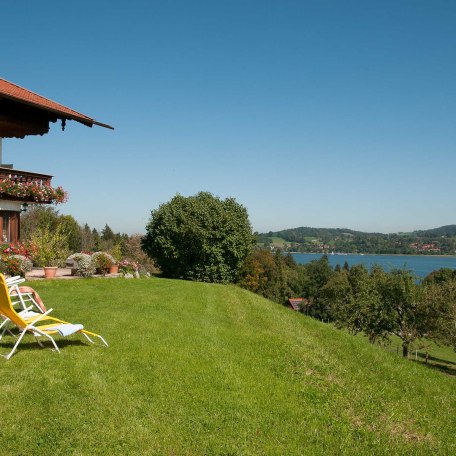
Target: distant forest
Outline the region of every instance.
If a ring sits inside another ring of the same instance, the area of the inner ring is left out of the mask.
[[[334,229],[302,227],[273,232],[257,234],[257,242],[261,245],[273,248],[280,248],[286,251],[309,253],[331,253],[329,252],[368,254],[412,254],[435,255],[456,255],[456,225],[447,225],[439,228],[402,233],[385,234],[381,233],[370,233],[338,228]]]

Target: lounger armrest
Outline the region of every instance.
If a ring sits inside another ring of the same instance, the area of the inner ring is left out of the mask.
[[[54,310],[51,308],[41,315],[28,325],[27,326],[25,329],[33,328],[35,324],[36,323],[41,320],[46,316],[52,312]]]
[[[25,282],[27,280],[24,278],[20,278],[20,277],[18,278],[10,281],[6,283],[7,287],[12,288],[10,287],[16,286],[21,283]]]
[[[14,284],[8,291],[11,297],[11,293],[15,290],[17,292],[12,296],[14,297],[18,296],[17,297],[23,308],[24,309],[26,307],[23,296],[19,289],[18,284]]]
[[[12,277],[6,278],[5,277],[5,282],[8,284],[12,283],[22,278],[21,277],[20,275],[19,275],[17,275]]]

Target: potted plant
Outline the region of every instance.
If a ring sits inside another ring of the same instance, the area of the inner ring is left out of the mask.
[[[31,239],[36,246],[36,251],[33,256],[33,260],[36,265],[44,267],[44,272],[45,278],[51,278],[55,277],[58,267],[63,264],[68,255],[68,241],[62,226],[60,225],[55,229],[51,228],[50,224],[39,228],[32,234]]]
[[[118,243],[113,246],[109,252],[115,261],[115,263],[110,266],[109,274],[117,274],[119,271],[119,264],[121,257],[122,253],[121,249],[121,245]]]
[[[114,264],[110,266],[109,271],[110,274],[118,274],[119,270],[119,266],[118,264]]]
[[[105,275],[109,270],[111,266],[115,264],[115,260],[108,252],[95,252],[92,256],[92,264],[96,270],[97,273]]]

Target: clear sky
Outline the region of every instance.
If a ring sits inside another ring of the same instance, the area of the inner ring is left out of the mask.
[[[450,0],[306,1],[269,0],[147,1],[38,1],[2,0],[0,76],[115,127],[114,131],[68,122],[65,133],[54,123],[48,136],[3,140],[4,161],[22,169],[52,174],[54,183],[68,189],[71,199],[59,210],[100,229],[107,222],[115,232],[143,232],[151,211],[177,194],[192,195],[204,189],[224,198],[231,196],[248,208],[254,230],[265,231],[301,226],[350,228],[368,231],[392,232],[431,228],[456,222],[456,2]]]

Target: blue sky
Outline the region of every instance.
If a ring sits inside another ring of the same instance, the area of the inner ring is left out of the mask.
[[[151,211],[177,194],[192,195],[204,189],[224,198],[231,196],[247,207],[254,230],[265,231],[301,226],[344,227],[368,231],[394,232],[456,224],[456,1],[283,1],[82,1],[74,2],[5,0],[2,4],[0,76],[115,127],[115,131],[68,122],[65,133],[55,124],[46,136],[3,140],[4,162],[13,163],[16,168],[54,174],[54,183],[68,189],[71,200],[59,210],[100,229],[107,222],[115,232],[143,232]]]

